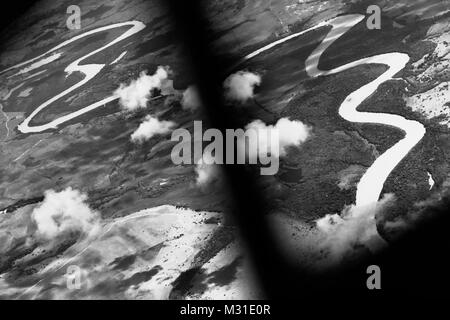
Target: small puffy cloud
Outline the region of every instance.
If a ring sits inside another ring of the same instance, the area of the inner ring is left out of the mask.
[[[146,71],[141,72],[139,78],[135,80],[132,80],[130,84],[121,84],[119,88],[113,93],[118,96],[120,105],[127,110],[132,111],[145,107],[153,89],[160,89],[165,86],[165,84],[168,78],[168,68],[166,67],[159,66],[154,75],[147,75]]]
[[[197,176],[196,180],[197,186],[201,187],[205,187],[211,183],[219,179],[221,174],[220,167],[216,164],[213,163],[214,159],[210,158],[211,157],[205,154],[200,158],[195,169]]]
[[[225,80],[223,85],[225,90],[225,98],[231,101],[237,102],[244,103],[249,99],[254,97],[254,87],[260,85],[261,81],[261,76],[257,74],[245,71],[240,71],[231,75]]]
[[[176,125],[174,121],[162,121],[148,114],[145,119],[139,126],[137,130],[131,135],[131,140],[136,143],[140,143],[145,141],[151,138],[156,135],[166,134],[166,133],[170,132],[172,128]]]
[[[98,212],[91,210],[86,202],[88,196],[70,187],[60,192],[52,190],[45,191],[45,197],[43,203],[32,211],[32,218],[36,225],[37,229],[36,231],[38,236],[45,239],[52,239],[66,232],[76,231],[84,233],[89,233],[92,229],[98,225],[99,220],[99,216]]]
[[[257,130],[258,136],[259,152],[265,152],[269,149],[271,133],[276,132],[278,135],[278,144],[279,148],[270,148],[272,155],[278,157],[286,155],[288,146],[298,146],[307,140],[310,134],[311,128],[300,121],[296,120],[291,120],[287,118],[282,118],[274,125],[266,125],[262,120],[256,120],[250,123],[246,126],[246,130],[251,129]]]
[[[386,194],[382,199],[375,203],[365,206],[357,206],[353,205],[345,207],[340,215],[336,214],[326,216],[316,221],[317,228],[323,235],[320,246],[327,251],[329,262],[338,262],[347,255],[351,255],[357,248],[363,246],[372,251],[376,250],[385,245],[385,242],[378,233],[376,223],[375,217],[392,205],[395,199],[393,194]]]
[[[202,106],[202,103],[196,86],[189,86],[183,93],[181,104],[183,109],[193,111],[197,109]]]
[[[309,136],[311,129],[306,125],[300,121],[296,120],[291,121],[290,119],[286,118],[282,118],[278,120],[275,126],[275,129],[278,130],[280,142],[280,155],[285,157],[286,153],[286,148],[290,146],[298,146],[302,143],[306,141]]]

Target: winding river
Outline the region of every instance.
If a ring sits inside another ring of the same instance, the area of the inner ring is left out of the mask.
[[[85,55],[69,64],[64,71],[69,75],[74,72],[80,72],[85,75],[82,80],[38,106],[18,127],[18,130],[23,133],[36,133],[51,129],[55,129],[59,125],[104,105],[119,98],[117,95],[112,95],[69,114],[57,118],[43,125],[30,126],[30,121],[40,112],[51,104],[80,87],[84,85],[98,74],[104,68],[106,64],[91,64],[81,65],[82,61],[100,52],[137,33],[145,28],[145,24],[139,21],[128,21],[97,28],[81,34],[63,42],[42,54],[24,62],[15,65],[1,71],[0,75],[9,71],[28,66],[23,70],[29,71],[56,60],[60,58],[62,54],[55,52],[74,42],[91,35],[113,29],[128,26],[132,26],[128,30],[107,44]],[[22,74],[22,70],[9,77],[10,78]],[[122,53],[118,59],[122,57],[124,53]]]
[[[405,137],[380,156],[366,172],[358,183],[355,204],[362,207],[376,203],[379,199],[385,182],[394,169],[423,137],[426,131],[424,126],[419,122],[407,119],[399,115],[383,113],[361,112],[357,111],[358,106],[375,92],[382,83],[394,79],[393,77],[406,66],[410,59],[407,54],[394,52],[383,54],[361,59],[327,71],[323,71],[318,68],[319,61],[324,52],[337,40],[366,17],[363,15],[356,14],[341,16],[306,30],[289,36],[272,43],[244,57],[241,63],[254,57],[287,41],[324,26],[330,25],[332,28],[321,43],[306,60],[306,71],[310,77],[316,77],[336,74],[366,64],[384,64],[390,68],[376,79],[353,92],[347,96],[339,108],[339,113],[342,118],[355,123],[366,123],[386,125],[400,129],[405,132]]]

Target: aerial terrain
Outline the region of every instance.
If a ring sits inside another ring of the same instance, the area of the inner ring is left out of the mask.
[[[193,121],[203,119],[202,109],[185,102],[195,81],[174,33],[174,25],[166,9],[159,1],[123,0],[107,1],[89,0],[77,1],[81,11],[81,29],[72,30],[66,27],[68,1],[43,0],[0,35],[0,299],[253,299],[263,297],[237,228],[228,214],[232,204],[219,170],[195,164],[174,164],[170,157],[174,144],[169,135],[174,128],[193,130]],[[450,2],[437,0],[339,0],[331,1],[309,0],[212,0],[203,2],[211,27],[211,47],[230,62],[230,73],[255,75],[253,94],[232,111],[246,124],[255,120],[274,126],[282,119],[305,129],[305,136],[288,145],[280,155],[280,170],[274,175],[258,177],[258,186],[270,202],[269,214],[260,216],[270,223],[287,256],[312,268],[327,268],[382,248],[427,216],[429,209],[445,205],[450,194],[450,71]],[[367,8],[373,4],[381,8],[381,29],[367,28]],[[162,124],[159,131],[146,136],[146,125],[152,122]],[[71,286],[71,271],[81,274],[77,288]],[[142,99],[134,99],[130,89],[139,92],[145,83]]]

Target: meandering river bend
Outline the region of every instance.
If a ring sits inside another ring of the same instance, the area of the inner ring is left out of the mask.
[[[377,124],[395,127],[405,132],[405,137],[376,159],[370,168],[364,174],[358,184],[355,202],[356,206],[366,206],[375,203],[379,200],[385,181],[394,169],[424,136],[426,131],[424,126],[419,122],[407,119],[399,115],[383,113],[365,112],[357,111],[358,106],[375,92],[382,83],[392,79],[399,72],[404,69],[410,58],[407,54],[395,52],[378,55],[361,59],[327,71],[320,70],[318,66],[321,57],[330,46],[353,27],[365,19],[364,15],[354,14],[341,16],[308,29],[276,41],[244,57],[241,63],[250,59],[285,42],[298,37],[306,33],[324,26],[330,25],[332,28],[325,38],[306,60],[306,71],[310,77],[326,76],[336,74],[366,64],[382,64],[387,65],[389,69],[373,81],[365,85],[348,95],[340,106],[338,111],[341,117],[351,122]]]

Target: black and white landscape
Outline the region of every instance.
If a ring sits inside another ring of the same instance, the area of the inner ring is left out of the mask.
[[[176,142],[170,138],[175,129],[195,130],[195,121],[209,122],[201,96],[193,68],[177,35],[170,7],[158,0],[70,1],[42,0],[1,32],[0,74],[0,299],[257,299],[266,297],[238,222],[233,217],[235,209],[223,164],[201,163],[175,164],[171,155]],[[445,210],[450,192],[450,90],[450,2],[439,0],[278,0],[201,0],[208,24],[208,46],[228,64],[222,80],[223,102],[241,129],[279,130],[279,151],[270,155],[276,157],[279,169],[274,175],[260,175],[260,165],[247,165],[266,210],[259,218],[268,224],[282,255],[294,266],[310,272],[330,272],[388,250],[404,235],[434,216],[433,209]],[[80,8],[80,28],[69,28],[67,8],[73,4]],[[367,8],[380,8],[380,26],[371,28],[376,12]]]

